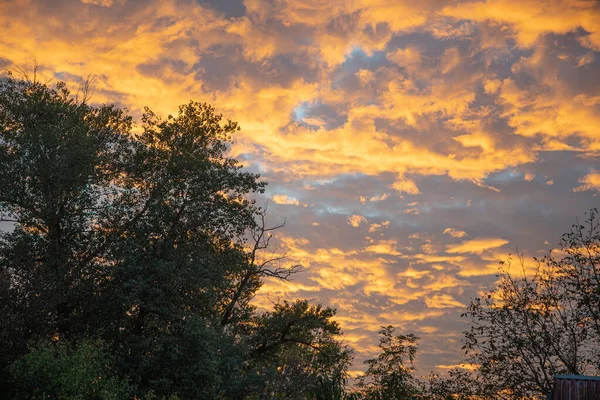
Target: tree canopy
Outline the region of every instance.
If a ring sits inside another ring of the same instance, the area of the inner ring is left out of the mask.
[[[268,247],[272,228],[265,225],[265,210],[256,205],[252,195],[263,192],[266,184],[255,174],[244,171],[237,160],[225,156],[232,136],[240,129],[235,122],[224,120],[209,104],[192,102],[180,107],[177,115],[162,119],[147,108],[140,127],[134,131],[132,119],[125,111],[110,105],[93,106],[72,96],[62,82],[51,88],[43,83],[7,78],[0,80],[0,209],[2,220],[12,222],[12,230],[0,233],[0,292],[2,341],[0,370],[2,389],[20,398],[37,398],[39,393],[67,398],[78,378],[61,388],[63,378],[47,370],[52,387],[34,389],[25,396],[23,383],[52,357],[58,365],[77,366],[82,354],[109,354],[118,391],[126,387],[130,396],[177,396],[182,399],[243,398],[262,397],[266,392],[294,394],[317,392],[324,382],[343,387],[350,352],[335,338],[341,331],[333,319],[335,310],[301,301],[278,304],[272,313],[259,314],[250,302],[265,276],[285,279],[298,268],[275,265],[276,259],[258,261],[260,251]],[[103,373],[106,365],[90,366],[89,376],[81,370],[81,378]],[[302,386],[284,384],[297,379],[307,383]]]
[[[380,346],[381,352],[377,358],[366,360],[365,363],[368,367],[364,375],[358,378],[358,387],[362,390],[365,400],[402,399],[411,399],[419,392],[417,381],[413,375],[414,365],[417,349],[418,338],[412,334],[404,335],[394,335],[395,329],[392,325],[380,329]]]

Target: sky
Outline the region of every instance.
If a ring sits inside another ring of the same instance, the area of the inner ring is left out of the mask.
[[[460,316],[471,299],[494,285],[499,261],[520,250],[528,258],[544,255],[586,210],[600,205],[600,1],[586,0],[509,1],[373,0],[168,0],[156,2],[137,0],[1,0],[0,5],[0,60],[29,69],[36,60],[42,76],[63,80],[75,88],[90,74],[95,75],[93,102],[125,106],[138,121],[145,105],[164,117],[191,100],[211,103],[218,111],[241,126],[229,153],[270,183],[259,203],[268,204],[271,223],[287,222],[277,235],[277,251],[289,253],[289,263],[301,263],[305,269],[289,283],[268,280],[255,300],[261,308],[281,299],[303,298],[336,307],[346,342],[356,350],[355,374],[362,369],[362,360],[377,355],[377,332],[382,325],[394,325],[401,333],[413,333],[421,338],[418,360],[420,373],[441,372],[461,362],[462,333],[468,326]]]

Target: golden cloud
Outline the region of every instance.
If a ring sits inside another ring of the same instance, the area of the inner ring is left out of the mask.
[[[574,31],[578,28],[582,28],[591,33],[589,40],[590,45],[597,50],[600,49],[600,12],[593,2],[589,2],[573,0],[557,0],[546,3],[542,6],[536,0],[525,0],[517,2],[509,0],[489,0],[458,4],[445,7],[442,14],[462,20],[466,17],[473,21],[493,21],[506,24],[514,29],[516,38],[520,45],[526,47],[532,47],[540,36],[549,33],[563,34]]]
[[[390,222],[391,221],[384,221],[380,223],[374,223],[369,226],[369,231],[367,232],[371,233],[375,232],[381,229],[381,228],[385,228],[389,226]]]
[[[382,240],[376,244],[368,246],[365,249],[366,252],[381,254],[387,255],[398,256],[402,254],[396,250],[397,244],[395,240]]]
[[[479,366],[478,365],[470,364],[465,364],[462,363],[458,364],[443,364],[435,365],[436,368],[448,370],[455,369],[464,369],[468,370],[473,371],[477,370]]]
[[[274,202],[278,204],[299,206],[301,205],[306,206],[305,204],[301,204],[297,199],[290,197],[286,195],[275,194],[272,198]]]
[[[501,238],[490,238],[485,237],[464,241],[459,244],[455,244],[447,245],[446,252],[451,254],[458,253],[471,253],[480,254],[485,251],[495,248],[500,247],[510,242],[509,241]]]
[[[95,5],[105,7],[111,7],[115,4],[115,0],[81,0],[82,3],[87,4]],[[118,2],[123,4],[127,1],[126,0],[122,0]]]
[[[460,230],[458,230],[451,228],[446,228],[443,232],[444,234],[448,234],[453,237],[457,238],[461,238],[469,235],[465,232]]]
[[[519,171],[525,181],[557,181],[552,190],[560,190],[561,181],[536,163],[548,151],[578,152],[581,160],[593,160],[600,150],[600,99],[589,77],[597,65],[600,46],[599,9],[590,2],[554,0],[541,7],[537,1],[494,0],[466,2],[361,0],[303,1],[245,0],[246,14],[232,19],[202,3],[168,0],[151,4],[118,0],[85,0],[64,14],[52,12],[39,1],[0,1],[0,53],[6,60],[27,66],[33,54],[43,66],[39,72],[77,86],[90,72],[97,76],[93,102],[117,102],[138,117],[146,104],[165,117],[191,98],[212,103],[226,117],[239,122],[242,129],[230,150],[230,156],[240,158],[275,184],[295,185],[294,197],[275,190],[272,200],[297,213],[305,224],[277,238],[291,256],[290,261],[305,264],[308,272],[296,282],[267,281],[255,302],[270,309],[270,298],[304,296],[339,305],[339,320],[365,354],[377,351],[373,338],[380,325],[414,322],[411,326],[435,333],[437,328],[420,327],[423,320],[453,318],[463,290],[471,289],[471,278],[495,274],[508,239],[482,236],[475,224],[468,224],[471,240],[456,219],[471,202],[438,190],[439,183],[475,189],[469,196],[481,203],[497,197],[504,184],[487,179],[504,170]],[[574,192],[600,192],[600,172],[591,170],[575,184]],[[334,193],[342,211],[331,212],[312,204],[317,193]],[[363,229],[352,229],[324,217],[344,218],[351,227],[367,227],[372,238],[365,240]],[[571,33],[573,45],[555,44]],[[366,187],[347,186],[347,176]],[[571,82],[564,71],[577,75]]]
[[[574,188],[573,191],[577,192],[584,191],[592,190],[600,192],[600,172],[593,171],[578,180],[581,185]]]
[[[453,297],[449,295],[445,294],[436,295],[430,296],[425,298],[425,302],[428,308],[432,309],[441,308],[451,308],[455,307],[464,308],[465,306],[464,304],[458,301]]]
[[[368,220],[364,217],[360,215],[350,215],[347,219],[347,223],[350,225],[354,227],[358,227],[362,224],[364,223],[368,223]]]

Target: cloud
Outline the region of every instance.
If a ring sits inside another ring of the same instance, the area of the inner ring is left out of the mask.
[[[461,19],[468,15],[469,20],[482,21],[495,21],[508,24],[515,31],[515,36],[521,46],[528,47],[532,46],[540,36],[550,33],[564,34],[582,28],[591,33],[590,45],[597,49],[600,49],[600,33],[598,27],[600,23],[600,12],[593,2],[581,2],[574,0],[554,1],[547,4],[542,8],[536,0],[526,0],[516,3],[509,0],[493,0],[489,1],[477,1],[448,6],[443,10],[443,14]]]
[[[578,180],[580,184],[582,184],[573,189],[574,192],[588,191],[590,190],[600,192],[600,172],[593,171]]]
[[[461,2],[438,1],[334,0],[330,1],[252,0],[230,2],[165,0],[158,3],[94,0],[93,4],[13,0],[0,2],[0,53],[5,60],[27,66],[33,54],[41,64],[40,73],[75,88],[90,72],[97,76],[93,102],[128,107],[137,121],[146,105],[163,116],[176,112],[178,106],[192,99],[212,103],[223,116],[241,124],[228,153],[270,182],[273,191],[257,199],[282,205],[270,208],[274,220],[287,217],[286,231],[276,235],[281,248],[290,255],[289,263],[301,263],[307,269],[290,284],[269,281],[255,300],[262,307],[272,307],[268,296],[307,298],[337,307],[339,319],[357,351],[356,371],[362,367],[361,360],[376,355],[377,331],[382,324],[401,325],[406,331],[425,332],[423,371],[460,362],[459,304],[466,304],[482,285],[491,285],[508,241],[533,254],[556,240],[585,209],[595,205],[600,185],[596,163],[600,152],[599,9],[592,2],[557,0],[540,7],[537,1],[494,0]]]
[[[477,369],[478,367],[477,365],[467,364],[454,364],[446,365],[440,364],[442,365],[435,365],[435,367],[440,369],[447,370],[455,369],[459,368],[460,369],[464,369],[473,371]]]
[[[468,236],[466,232],[459,230],[458,230],[451,228],[446,228],[443,232],[444,234],[448,234],[453,237],[457,238],[461,238],[467,236]]]
[[[479,147],[485,152],[494,151],[495,147],[493,140],[494,139],[484,133],[479,132],[475,133],[456,136],[452,138],[465,147]]]
[[[443,55],[441,59],[441,73],[444,75],[450,72],[460,64],[461,58],[457,48],[449,48],[445,49]]]
[[[420,192],[418,188],[414,182],[410,180],[404,178],[400,178],[392,183],[390,187],[401,193],[414,194],[412,195],[420,194]]]
[[[347,223],[352,226],[354,227],[358,227],[362,224],[364,223],[368,223],[367,219],[364,217],[360,215],[352,215],[347,218]]]
[[[297,199],[290,197],[286,195],[275,194],[272,198],[274,202],[278,204],[299,206],[301,205],[306,206],[305,204],[301,204]]]
[[[95,5],[105,7],[111,7],[115,4],[115,0],[81,0],[82,3],[87,4]],[[122,0],[120,2],[120,3],[124,3],[126,1]]]
[[[404,48],[399,48],[387,54],[387,58],[391,61],[400,66],[407,68],[413,68],[419,65],[422,60],[420,51],[414,47],[408,47]]]
[[[382,201],[388,198],[389,196],[389,194],[387,193],[383,193],[383,194],[371,197],[369,200],[369,201],[374,202],[378,201]]]
[[[500,247],[510,242],[509,241],[501,238],[495,238],[478,238],[470,240],[464,241],[459,244],[451,244],[446,246],[446,252],[451,254],[462,253],[471,253],[480,254],[485,251],[491,249],[495,248]]]
[[[436,274],[432,279],[432,281],[422,286],[429,291],[428,292],[432,291],[435,292],[445,289],[450,288],[459,288],[468,285],[468,282],[464,280],[460,280],[451,275],[445,274]]]
[[[465,304],[462,303],[453,298],[452,296],[444,294],[435,295],[425,298],[425,302],[428,308],[432,309],[441,308],[452,308],[456,307],[460,308],[464,308]]]
[[[595,59],[594,53],[593,52],[589,52],[579,57],[577,64],[577,67],[580,67],[593,63]]]
[[[390,222],[391,221],[383,221],[380,223],[374,223],[369,226],[369,231],[367,232],[371,233],[375,232],[383,228],[387,228],[389,226]]]
[[[395,256],[401,255],[401,253],[397,251],[397,245],[396,241],[392,240],[383,240],[376,244],[368,246],[365,249],[366,252],[376,253],[384,255],[388,255]]]
[[[534,174],[530,172],[525,172],[524,175],[524,180],[529,182],[533,180],[535,178],[535,174]]]

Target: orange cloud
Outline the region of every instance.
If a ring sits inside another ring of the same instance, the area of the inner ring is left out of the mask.
[[[298,206],[302,204],[297,200],[297,199],[289,197],[290,196],[277,194],[272,197],[272,198],[275,203],[279,204],[290,205],[294,205]]]
[[[384,221],[381,223],[374,223],[369,226],[369,232],[372,233],[377,231],[381,229],[381,228],[385,228],[389,226],[390,222],[391,221]]]
[[[90,4],[105,7],[111,7],[115,4],[115,0],[81,0],[81,2],[85,4]],[[119,3],[124,4],[126,0],[120,0]]]
[[[451,275],[445,274],[436,274],[433,281],[423,286],[424,289],[427,289],[428,292],[436,292],[445,289],[449,288],[454,289],[470,285],[467,281],[458,279]]]
[[[467,236],[468,236],[466,232],[459,230],[458,230],[451,228],[446,228],[443,232],[444,234],[448,234],[453,237],[457,238],[461,238]]]
[[[446,248],[446,252],[451,254],[460,253],[471,253],[480,254],[485,251],[491,249],[495,248],[500,247],[510,242],[509,241],[501,238],[477,238],[471,240],[463,241],[462,243],[449,245]]]
[[[376,244],[368,246],[365,249],[366,252],[376,253],[381,254],[395,256],[401,255],[401,253],[396,250],[396,241],[392,240],[383,240]]]
[[[448,370],[457,368],[469,370],[474,371],[478,369],[478,365],[470,364],[464,364],[460,363],[462,364],[454,364],[446,365],[442,364],[438,365],[435,365],[436,368]]]
[[[360,215],[352,215],[347,218],[347,223],[352,226],[354,227],[358,227],[362,224],[364,223],[368,223],[367,219],[364,217]]]
[[[387,193],[383,193],[383,194],[371,197],[369,200],[369,201],[374,202],[378,201],[382,201],[388,198],[389,196],[389,194]]]
[[[442,11],[444,15],[460,19],[467,17],[471,20],[478,21],[494,21],[507,24],[515,31],[516,38],[521,46],[531,47],[542,34],[553,33],[564,34],[582,28],[591,33],[590,44],[596,50],[600,49],[600,13],[592,2],[583,2],[574,0],[552,1],[541,6],[539,2],[534,0],[525,0],[517,3],[509,0],[490,0],[486,1],[478,1],[448,6]]]
[[[573,191],[577,192],[584,191],[592,190],[600,192],[600,172],[593,171],[578,180],[581,185],[574,188]]]
[[[428,308],[432,309],[441,308],[451,308],[455,307],[464,308],[465,306],[464,304],[458,301],[451,296],[446,294],[441,294],[439,295],[435,295],[425,298],[425,302]]]

